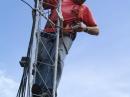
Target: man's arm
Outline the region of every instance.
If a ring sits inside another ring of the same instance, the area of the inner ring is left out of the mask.
[[[83,8],[81,11],[81,16],[80,16],[82,20],[81,27],[82,28],[84,32],[86,32],[91,35],[98,35],[99,33],[99,29],[96,23],[90,10],[87,6],[83,6],[82,8]]]
[[[94,26],[90,27],[91,26],[86,26],[83,22],[79,22],[81,23],[77,23],[76,25],[70,27],[69,25],[66,25],[65,29],[64,27],[64,32],[67,32],[67,30],[73,32],[85,32],[91,35],[99,35],[99,30],[98,26]]]
[[[98,26],[93,26],[95,27],[87,27],[83,29],[83,31],[91,35],[99,35],[99,30]]]
[[[83,31],[91,35],[99,35],[99,30],[98,26],[91,26],[93,27],[87,26],[83,23],[81,23],[80,26],[82,28],[82,32]]]

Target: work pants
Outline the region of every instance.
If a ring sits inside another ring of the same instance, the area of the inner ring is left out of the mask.
[[[43,90],[43,91],[49,89],[53,89],[54,70],[55,55],[56,47],[56,34],[44,33],[42,32],[40,36],[38,50],[38,61],[36,67],[37,67],[36,71],[35,84],[39,85]],[[56,88],[58,87],[59,81],[60,81],[63,68],[64,64],[64,60],[75,38],[75,36],[71,35],[67,34],[69,35],[62,35],[62,36],[60,35],[59,43],[58,54],[58,60],[57,73],[56,84]]]

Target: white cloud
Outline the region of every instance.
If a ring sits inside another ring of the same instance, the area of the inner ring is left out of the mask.
[[[62,78],[59,88],[58,97],[130,97],[130,77],[129,79],[130,72],[130,68],[129,61],[126,61],[126,57],[125,60],[107,61],[96,61],[98,60],[90,61],[83,60],[77,61],[79,60],[68,62],[70,61],[66,62],[63,75]],[[0,97],[15,97],[17,92],[18,85],[16,81],[8,76],[2,71],[0,71]]]
[[[75,63],[75,67],[73,64],[73,68],[70,63],[69,66],[67,65],[63,74],[63,77],[60,84],[59,91],[59,97],[130,97],[130,80],[129,76],[130,74],[129,67],[119,67],[115,68],[109,67],[98,67],[97,69],[90,66],[80,65],[81,66],[76,65],[81,63]],[[101,66],[98,64],[97,64],[97,65]],[[90,63],[89,65],[91,65]]]
[[[16,81],[15,81],[4,73],[3,71],[0,71],[0,97],[15,97],[17,92],[18,85]]]

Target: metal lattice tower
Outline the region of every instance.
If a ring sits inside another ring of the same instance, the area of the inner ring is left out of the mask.
[[[28,48],[27,55],[28,56],[22,57],[22,58],[20,62],[20,63],[23,68],[23,73],[20,85],[18,91],[17,96],[15,97],[32,97],[32,94],[31,89],[33,84],[35,80],[36,71],[37,72],[38,72],[40,77],[40,73],[39,73],[36,65],[38,64],[37,55],[38,57],[38,48],[39,50],[38,46],[40,42],[45,50],[46,48],[46,51],[51,60],[54,61],[54,74],[53,83],[54,81],[53,86],[53,97],[55,97],[56,87],[57,70],[58,52],[59,40],[59,36],[62,26],[61,28],[63,17],[62,18],[61,6],[62,0],[58,0],[57,7],[57,13],[58,15],[57,24],[56,26],[51,20],[50,21],[46,15],[46,12],[42,12],[45,10],[42,7],[42,1],[40,0],[34,0],[34,8],[29,5],[29,4],[22,0],[20,1],[22,1],[28,5],[32,8],[32,12],[33,20],[31,34]],[[47,50],[47,49],[44,44],[41,40],[40,34],[41,30],[40,26],[41,18],[41,17],[45,17],[43,18],[51,24],[51,25],[55,25],[56,27],[57,31],[56,38],[56,49],[55,60],[52,60],[52,59]],[[42,80],[44,84],[45,82],[42,78],[41,76],[41,80]],[[49,14],[49,11],[48,12]]]

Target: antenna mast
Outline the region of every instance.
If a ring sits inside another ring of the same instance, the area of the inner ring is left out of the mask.
[[[34,0],[34,8],[30,6],[32,9],[32,16],[33,18],[31,34],[28,48],[27,55],[27,56],[22,57],[20,63],[21,67],[25,68],[23,69],[23,73],[20,85],[18,90],[17,95],[16,97],[32,97],[31,88],[32,88],[33,80],[33,71],[34,67],[33,69],[34,64],[37,62],[37,43],[38,41],[37,32],[39,32],[39,23],[41,15],[40,14],[37,10],[38,10],[42,9],[40,7],[40,0]],[[27,4],[28,6],[29,4],[23,0],[20,0],[23,2]]]
[[[36,70],[37,59],[38,51],[39,37],[40,37],[38,33],[39,31],[40,33],[39,25],[40,19],[41,21],[41,16],[42,16],[52,24],[55,25],[54,23],[45,16],[44,17],[44,13],[42,13],[42,0],[34,0],[34,8],[29,5],[28,3],[23,0],[20,1],[22,1],[28,5],[28,6],[32,8],[32,14],[33,20],[31,34],[28,48],[27,55],[28,56],[22,57],[22,58],[20,62],[21,67],[25,68],[23,69],[23,73],[20,85],[18,91],[17,96],[15,97],[32,97],[32,91],[31,93],[32,86],[34,82],[35,78],[34,73],[36,72],[35,68]],[[57,16],[56,33],[57,31],[56,36],[57,34],[56,39],[56,43],[55,47],[56,45],[55,58],[54,67],[53,90],[53,97],[55,97],[57,86],[56,87],[57,74],[58,58],[59,39],[60,33],[62,33],[61,31],[63,19],[61,8],[62,0],[58,0],[57,3],[57,14],[58,18]]]
[[[58,15],[57,20],[57,30],[56,28],[57,32],[56,43],[56,50],[55,57],[54,70],[54,74],[53,87],[53,97],[55,97],[57,85],[56,87],[57,72],[58,60],[58,55],[59,51],[58,53],[59,43],[59,37],[61,32],[62,34],[61,29],[63,18],[61,8],[62,0],[58,0],[57,9],[57,17]]]

